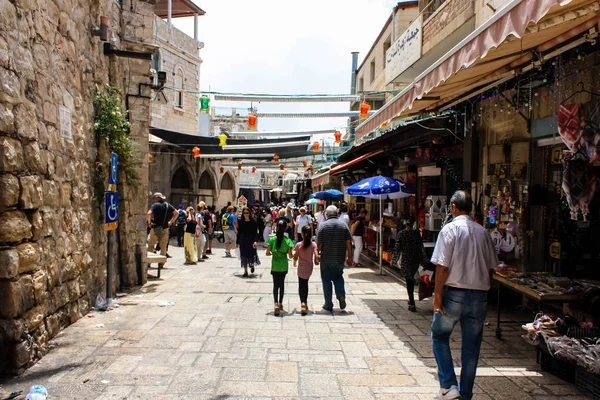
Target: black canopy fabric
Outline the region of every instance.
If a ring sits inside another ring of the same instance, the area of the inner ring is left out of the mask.
[[[266,144],[289,143],[285,145],[274,147],[269,147],[265,146],[263,150],[259,147],[250,149],[238,149],[227,146],[220,147],[218,137],[209,137],[185,134],[158,128],[151,128],[151,134],[171,144],[184,148],[191,149],[194,147],[199,147],[202,154],[222,154],[223,158],[227,158],[229,154],[245,154],[244,158],[258,158],[262,159],[266,157],[252,157],[253,154],[278,154],[282,159],[309,156],[314,155],[314,153],[307,150],[308,146],[305,142],[310,140],[310,136],[304,136],[270,139],[241,139],[227,138],[227,145],[243,145]]]

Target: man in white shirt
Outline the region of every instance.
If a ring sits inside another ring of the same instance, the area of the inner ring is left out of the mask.
[[[340,220],[346,223],[349,229],[350,229],[350,218],[348,214],[348,205],[345,203],[341,203],[339,211],[340,211],[339,220]]]
[[[314,237],[314,232],[312,228],[312,217],[306,213],[306,208],[301,206],[299,210],[300,214],[296,219],[294,227],[294,236],[297,242],[302,242],[302,234],[301,234],[303,226],[308,225],[311,227],[311,232]]]
[[[433,350],[438,367],[438,376],[441,389],[435,398],[441,400],[449,400],[461,398],[465,400],[471,400],[486,315],[487,293],[490,288],[491,276],[499,263],[492,239],[486,230],[469,217],[473,204],[470,194],[465,191],[456,191],[449,202],[453,218],[452,222],[444,226],[438,237],[431,261],[437,265],[435,281],[434,312],[432,324],[432,334]],[[449,344],[449,339],[455,325],[460,321],[462,336],[460,387],[459,391]]]
[[[322,205],[320,205],[318,206],[319,210],[317,213],[315,218],[317,223],[317,231],[318,231],[320,227],[326,220],[325,212],[324,210],[324,206]]]

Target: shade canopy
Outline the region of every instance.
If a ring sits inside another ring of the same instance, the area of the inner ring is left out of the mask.
[[[408,197],[415,194],[414,187],[398,179],[381,176],[376,176],[374,177],[367,178],[351,186],[346,189],[347,194],[354,196],[360,196],[368,198],[383,199],[398,199]]]
[[[323,201],[315,198],[314,198],[307,200],[305,203],[305,205],[322,204],[323,204]]]
[[[343,192],[337,190],[331,189],[330,190],[322,191],[311,194],[312,198],[322,200],[330,200],[337,199],[343,197]]]

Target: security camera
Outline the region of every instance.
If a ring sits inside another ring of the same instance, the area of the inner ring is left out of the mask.
[[[157,71],[157,84],[160,88],[164,87],[167,81],[167,75],[166,71]]]
[[[203,49],[205,45],[204,42],[198,42],[198,49]]]

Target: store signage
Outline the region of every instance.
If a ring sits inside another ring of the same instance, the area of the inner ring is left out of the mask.
[[[401,74],[413,64],[420,59],[422,48],[422,19],[420,15],[391,46],[386,52],[386,60],[385,77],[386,85],[392,82]]]

